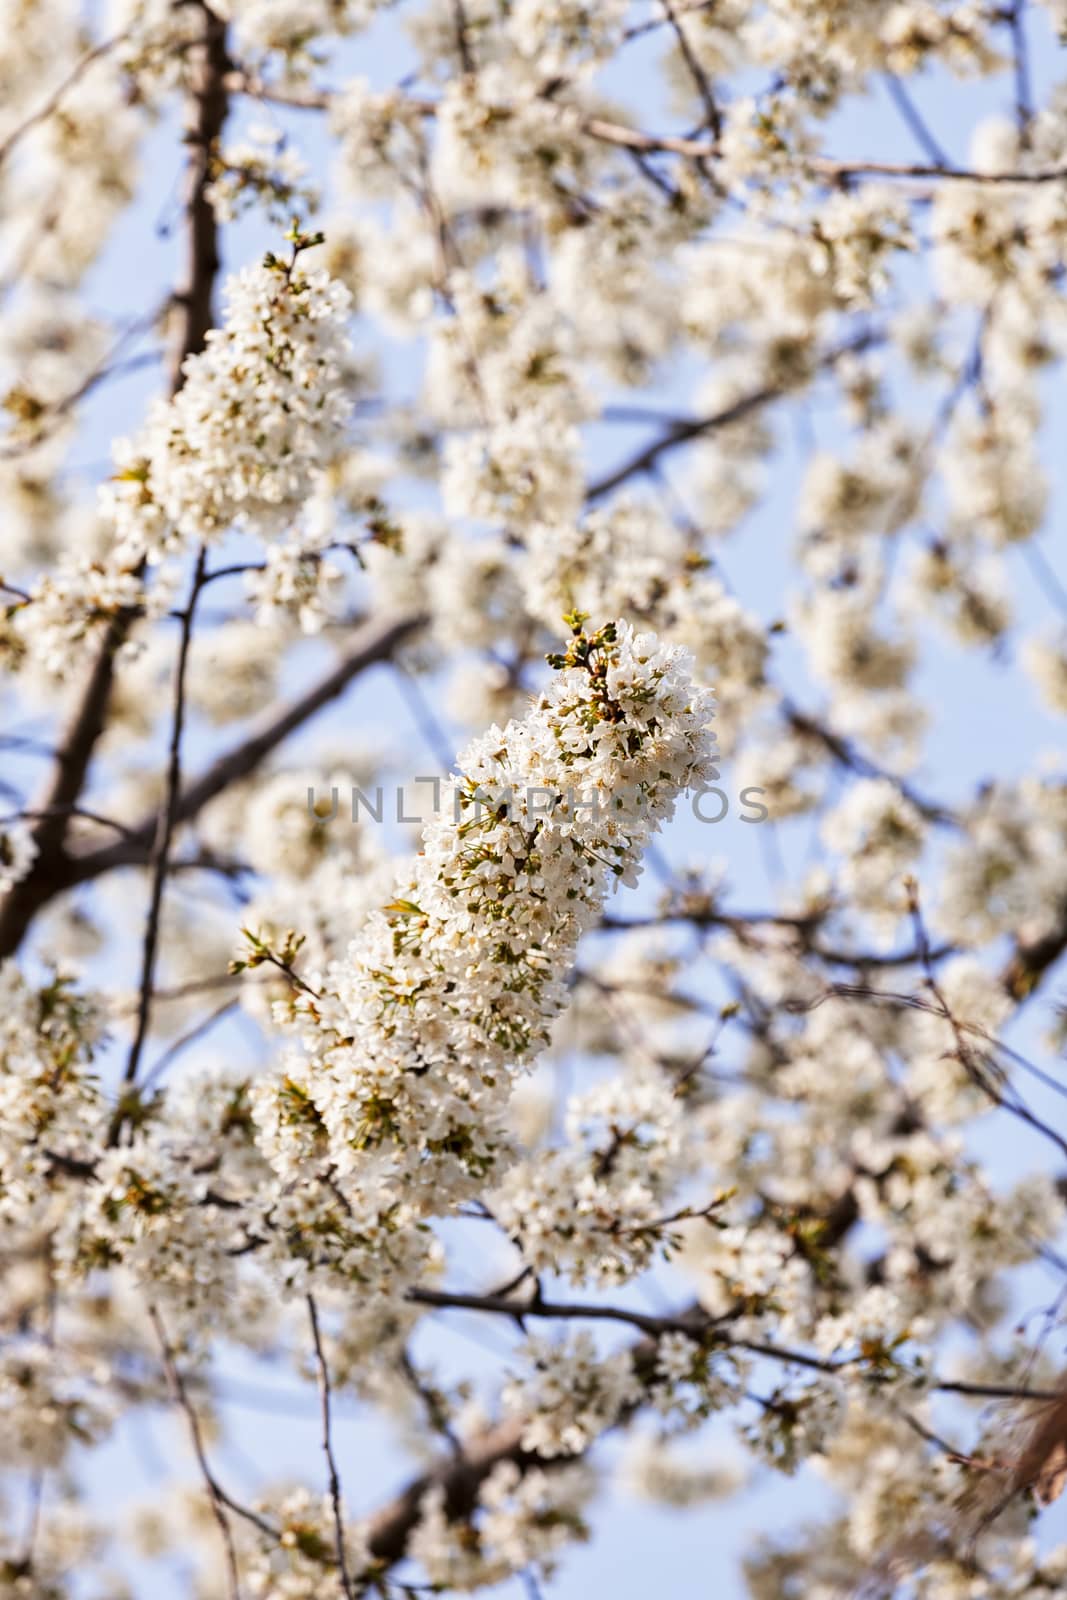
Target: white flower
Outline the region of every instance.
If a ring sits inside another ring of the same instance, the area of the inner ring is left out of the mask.
[[[875,917],[889,933],[905,907],[901,882],[920,857],[925,837],[925,825],[921,814],[890,779],[862,779],[851,784],[842,802],[825,819],[822,830],[825,841],[844,858],[841,874],[842,887],[857,906]]]
[[[583,1329],[558,1344],[531,1338],[521,1350],[527,1368],[505,1386],[502,1399],[507,1410],[524,1419],[522,1446],[545,1457],[580,1454],[604,1431],[614,1425],[640,1393],[628,1351],[607,1357],[598,1355],[593,1338]]]
[[[216,541],[235,523],[267,540],[289,532],[342,443],[351,406],[344,379],[349,347],[346,331],[349,291],[320,271],[289,270],[276,263],[246,269],[227,283],[224,326],[208,332],[205,351],[186,359],[184,384],[173,400],[157,402],[139,439],[116,447],[120,469],[105,501],[114,519],[119,545],[134,558],[146,553],[155,557],[178,541]]]
[[[579,937],[595,918],[611,883],[635,879],[640,852],[685,787],[699,781],[707,765],[710,698],[690,683],[685,655],[621,624],[572,639],[556,678],[524,721],[491,730],[462,753],[458,777],[444,786],[440,811],[428,825],[414,870],[399,877],[391,904],[369,919],[342,963],[335,964],[303,1036],[309,1061],[259,1081],[254,1095],[265,1146],[281,1177],[299,1175],[316,1149],[328,1154],[352,1210],[372,1232],[405,1216],[439,1214],[478,1188],[510,1152],[506,1113],[513,1081],[547,1039],[550,1025],[565,1003],[565,979]]]
[[[8,821],[0,821],[0,894],[6,893],[28,873],[37,855],[37,848],[31,825],[24,820],[13,819]]]

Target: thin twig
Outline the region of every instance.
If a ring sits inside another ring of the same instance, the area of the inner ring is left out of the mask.
[[[331,1388],[328,1366],[323,1348],[315,1298],[309,1293],[306,1298],[315,1351],[322,1429],[322,1445],[328,1466],[329,1490],[333,1514],[340,1579],[343,1591],[348,1600],[354,1600],[355,1591],[348,1568],[344,1527],[342,1491],[341,1481],[335,1458],[332,1439]]]
[[[890,72],[885,78],[887,90],[902,119],[930,162],[940,169],[948,171],[954,164],[932,133],[900,79]]]
[[[422,616],[385,617],[358,633],[349,652],[304,694],[267,717],[234,748],[219,757],[182,791],[178,807],[178,823],[191,822],[208,803],[236,783],[250,776],[287,737],[343,692],[361,672],[386,659],[422,624]],[[63,888],[91,880],[117,867],[144,864],[150,852],[156,821],[151,815],[135,826],[131,839],[68,862]]]
[[[146,351],[125,360],[117,359],[123,349],[154,327],[159,320],[159,312],[155,311],[133,323],[119,336],[111,350],[75,387],[58,400],[46,406],[34,420],[32,428],[26,432],[15,431],[6,436],[0,450],[0,459],[14,459],[34,449],[48,437],[49,425],[58,422],[97,388],[112,378],[127,375],[159,362],[162,354],[158,351]]]
[[[74,87],[86,71],[93,63],[113,50],[129,36],[133,28],[128,28],[96,45],[83,54],[66,76],[41,106],[13,130],[0,145],[0,166],[6,160],[13,149],[24,136],[46,119],[56,110],[70,89]]]
[[[232,1600],[241,1600],[238,1562],[232,1531],[226,1511],[228,1500],[214,1476],[206,1455],[199,1419],[188,1395],[159,1314],[154,1306],[148,1306],[148,1312],[160,1346],[162,1363],[173,1401],[186,1417],[193,1448],[208,1494],[213,1514],[223,1543],[228,1573],[229,1589]]]
[[[635,476],[652,471],[664,455],[703,436],[729,426],[791,392],[790,387],[781,383],[763,384],[724,407],[703,417],[682,418],[674,421],[655,439],[618,467],[594,482],[586,492],[586,504],[593,504]],[[818,357],[805,377],[812,377],[832,368],[848,355],[859,354],[880,343],[883,335],[866,329],[860,334]]]
[[[1041,548],[1032,538],[1021,545],[1022,556],[1029,566],[1032,574],[1048,600],[1063,616],[1067,618],[1067,590]]]
[[[452,8],[457,47],[464,73],[470,75],[474,73],[476,68],[469,37],[469,25],[463,0],[452,0]]]
[[[150,864],[152,883],[149,908],[144,933],[137,1025],[124,1071],[124,1081],[135,1082],[142,1052],[149,1029],[162,908],[171,845],[177,822],[181,783],[181,748],[186,706],[186,674],[196,606],[206,569],[207,549],[202,545],[198,553],[189,600],[184,612],[175,675],[171,736],[165,801],[160,810]]]
[[[755,1340],[734,1338],[696,1303],[675,1314],[659,1315],[648,1314],[624,1307],[549,1301],[536,1297],[523,1301],[495,1296],[412,1288],[407,1297],[415,1303],[441,1309],[473,1310],[510,1317],[521,1324],[526,1317],[563,1320],[606,1320],[631,1325],[653,1340],[668,1332],[680,1332],[698,1340],[703,1334],[725,1349],[738,1349],[789,1365],[795,1365],[829,1374],[856,1365],[856,1358],[847,1357],[837,1361],[826,1360],[802,1351]],[[1031,1400],[1058,1398],[1056,1391],[947,1381],[930,1385],[934,1391]]]
[[[1033,114],[1032,88],[1030,78],[1029,57],[1025,23],[1025,0],[1013,0],[1009,16],[1009,24],[1012,36],[1013,67],[1015,87],[1015,108],[1017,125],[1024,150],[1028,143]]]
[[[217,1007],[182,1035],[164,1051],[145,1076],[141,1085],[142,1092],[153,1084],[185,1049],[202,1039],[221,1020],[239,1007],[240,1000],[233,997]],[[156,1001],[163,997],[157,990],[155,996]]]
[[[672,0],[660,0],[671,30],[674,34],[685,65],[695,85],[705,111],[705,123],[716,142],[722,137],[722,116],[710,80],[694,54],[689,40],[680,22]]]
[[[40,810],[23,810],[18,813],[19,819],[40,821],[52,819],[61,816],[89,821],[112,830],[127,838],[132,832],[129,826],[107,816],[78,805],[71,805],[63,807],[52,807]]]
[[[797,154],[797,172],[831,180],[868,175],[905,180],[953,181],[1000,185],[1020,184],[1029,185],[1060,181],[1067,177],[1067,167],[1059,166],[1032,170],[980,171],[970,168],[946,167],[936,163],[914,163],[886,161],[875,159],[843,160]],[[719,152],[716,142],[708,139],[652,134],[601,118],[591,118],[582,123],[583,130],[595,139],[624,148],[635,149],[648,153],[655,152],[671,153],[697,161],[713,160]]]

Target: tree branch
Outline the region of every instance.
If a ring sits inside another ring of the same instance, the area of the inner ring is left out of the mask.
[[[249,777],[286,738],[342,692],[365,669],[388,658],[394,649],[417,629],[424,619],[416,616],[386,618],[359,631],[355,647],[311,689],[265,721],[234,749],[220,757],[180,795],[176,807],[176,825],[192,821],[206,805],[237,781]],[[115,868],[146,863],[154,834],[155,816],[144,819],[115,845],[80,857],[68,857],[62,889],[90,881]]]
[[[124,1082],[134,1083],[149,1028],[164,893],[172,841],[176,825],[181,783],[181,749],[186,707],[186,673],[196,606],[204,580],[207,552],[202,545],[198,554],[188,603],[182,615],[181,636],[175,672],[171,737],[165,798],[158,815],[151,856],[152,884],[144,934],[137,1023],[124,1072]],[[119,1130],[117,1125],[112,1131],[116,1137]]]
[[[619,466],[592,484],[586,492],[586,505],[593,504],[622,485],[632,477],[652,470],[664,455],[696,439],[737,422],[768,404],[783,397],[791,389],[780,383],[762,385],[718,411],[702,417],[676,419],[655,439]],[[881,334],[869,330],[818,357],[805,380],[831,368],[848,355],[861,353],[881,341]]]
[[[140,611],[135,606],[121,609],[109,622],[81,698],[60,741],[52,774],[36,809],[50,813],[34,830],[35,859],[30,871],[0,903],[0,960],[17,950],[35,915],[63,887],[66,874],[65,844],[70,813],[85,786],[96,745],[105,726],[117,655]],[[170,369],[170,393],[176,394],[184,382],[184,364],[188,356],[203,348],[205,336],[212,323],[214,286],[219,266],[217,224],[208,193],[211,174],[211,153],[221,133],[229,105],[224,80],[229,65],[224,22],[201,0],[196,0],[204,14],[205,32],[194,70],[198,76],[188,105],[187,137],[190,153],[187,167],[185,208],[187,252],[184,279],[173,300],[178,312]]]
[[[43,103],[21,123],[12,130],[0,145],[0,166],[6,161],[11,152],[24,136],[48,118],[59,106],[67,94],[79,81],[90,66],[113,50],[127,38],[132,30],[128,28],[121,32],[100,42],[86,51]]]
[[[887,73],[885,79],[888,93],[906,126],[931,163],[941,170],[948,170],[954,164],[935,138],[900,79],[892,73]]]
[[[315,1353],[322,1423],[322,1444],[328,1467],[329,1489],[334,1521],[339,1572],[344,1595],[352,1600],[355,1594],[347,1560],[342,1503],[341,1482],[334,1453],[332,1439],[331,1392],[329,1372],[322,1343],[316,1303],[313,1295],[307,1294],[307,1303]]]
[[[705,125],[717,143],[722,133],[722,116],[710,80],[697,59],[671,0],[660,0],[668,23],[674,35],[681,55],[703,105],[705,114]]]
[[[227,1514],[227,1510],[239,1513],[274,1540],[277,1536],[275,1530],[256,1514],[232,1500],[216,1479],[207,1457],[199,1419],[189,1397],[160,1316],[155,1307],[150,1305],[147,1310],[160,1346],[162,1363],[173,1401],[186,1418],[195,1456],[208,1494],[213,1515],[218,1526],[225,1551],[231,1600],[239,1600],[240,1588],[236,1550]]]
[[[420,1519],[425,1498],[435,1488],[443,1489],[445,1514],[454,1521],[468,1517],[477,1504],[479,1489],[500,1462],[514,1462],[523,1473],[532,1469],[548,1471],[565,1464],[574,1457],[543,1458],[521,1446],[525,1420],[515,1417],[497,1425],[465,1444],[462,1458],[446,1460],[414,1480],[370,1520],[367,1529],[369,1549],[381,1573],[403,1560],[407,1552],[408,1542]],[[934,1386],[938,1391],[977,1398],[1007,1398],[1024,1401],[1059,1398],[1055,1391],[1015,1386],[948,1381]],[[425,1304],[443,1303],[513,1315],[514,1305],[496,1306],[492,1297],[435,1295],[429,1291],[412,1295]],[[654,1378],[658,1339],[652,1332],[630,1347],[634,1371],[644,1384]],[[699,1306],[690,1307],[675,1317],[645,1319],[665,1332],[676,1328],[694,1335],[694,1315],[704,1315]],[[793,1352],[749,1343],[743,1347],[754,1353],[824,1369],[831,1365]],[[555,1314],[565,1309],[577,1315],[591,1312],[589,1307],[562,1308],[545,1303],[540,1314]],[[619,1425],[629,1421],[637,1407],[629,1406],[618,1419]]]

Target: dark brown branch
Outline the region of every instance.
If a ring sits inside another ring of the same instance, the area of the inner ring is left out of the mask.
[[[384,660],[421,625],[421,617],[386,618],[359,631],[354,647],[313,688],[267,719],[234,749],[221,756],[182,792],[176,807],[176,823],[181,824],[194,820],[208,803],[237,782],[251,776],[284,740],[345,690],[362,671]],[[154,832],[154,818],[147,818],[130,830],[130,835],[113,846],[68,861],[64,888],[86,882],[118,867],[146,863]]]
[[[475,73],[476,67],[470,43],[469,27],[464,0],[452,0],[452,7],[457,48],[464,73],[469,75]]]
[[[972,1398],[1012,1399],[1026,1401],[1042,1401],[1055,1400],[1061,1397],[1060,1391],[1016,1386],[963,1381],[943,1381],[934,1386],[938,1392],[953,1393]]]
[[[389,618],[360,630],[355,647],[310,690],[264,722],[231,751],[220,757],[182,792],[176,808],[176,826],[194,819],[205,806],[234,783],[250,776],[285,739],[343,691],[364,669],[384,660],[423,623],[421,617]],[[15,949],[34,915],[58,894],[122,867],[145,865],[149,860],[157,825],[155,812],[130,829],[117,844],[78,855],[53,850],[47,876],[35,882],[32,893],[19,893],[32,881],[29,876],[18,883],[0,907],[0,958]],[[219,868],[220,864],[205,857],[196,864]]]
[[[735,1348],[785,1363],[831,1373],[847,1363],[826,1361],[802,1351],[732,1337],[696,1303],[677,1313],[663,1315],[647,1314],[633,1309],[596,1303],[554,1302],[543,1299],[538,1292],[523,1302],[509,1297],[414,1289],[408,1295],[413,1302],[441,1309],[463,1309],[508,1316],[522,1324],[525,1318],[606,1321],[632,1326],[654,1340],[667,1333],[678,1332],[696,1340],[707,1334],[723,1348]]]
[[[652,1338],[668,1332],[684,1332],[697,1336],[709,1320],[697,1307],[675,1316],[647,1314],[634,1309],[593,1303],[549,1302],[537,1295],[521,1301],[510,1297],[413,1288],[407,1297],[415,1303],[440,1309],[464,1309],[509,1316],[520,1322],[527,1317],[567,1320],[598,1320],[622,1323],[633,1327]]]
[[[657,927],[669,924],[686,924],[697,929],[722,928],[743,941],[752,942],[752,930],[764,927],[780,928],[794,934],[802,951],[829,965],[853,968],[901,968],[921,962],[924,953],[917,947],[890,953],[865,950],[848,951],[828,946],[814,937],[829,913],[821,911],[800,915],[777,914],[772,912],[730,912],[710,906],[694,906],[688,909],[684,905],[670,906],[658,915],[625,917],[605,916],[597,926],[600,931],[614,933]],[[955,953],[955,947],[946,943],[924,952],[933,964],[939,963]]]
[[[802,1351],[732,1336],[696,1302],[674,1314],[648,1315],[628,1308],[565,1302],[551,1302],[535,1296],[525,1302],[506,1297],[412,1289],[408,1297],[417,1303],[437,1308],[473,1310],[520,1319],[526,1317],[562,1320],[608,1320],[630,1324],[647,1335],[634,1349],[635,1369],[640,1371],[655,1352],[654,1342],[664,1333],[680,1332],[698,1341],[703,1334],[724,1349],[737,1348],[782,1363],[828,1373],[853,1365],[854,1358],[845,1357],[837,1361],[825,1360]],[[932,1384],[933,1391],[984,1397],[1000,1397],[1028,1400],[1059,1398],[1059,1391],[1032,1389],[1023,1385],[1003,1386],[947,1380]],[[859,1215],[848,1190],[831,1214],[828,1224],[835,1232],[846,1232]]]
[[[405,1558],[410,1537],[419,1520],[426,1496],[435,1488],[443,1489],[445,1514],[454,1521],[468,1517],[477,1505],[479,1490],[498,1463],[512,1461],[524,1472],[533,1468],[551,1470],[569,1458],[543,1459],[522,1447],[523,1419],[515,1417],[492,1428],[466,1444],[461,1458],[441,1462],[437,1467],[413,1480],[396,1498],[371,1518],[367,1528],[370,1552],[382,1573]],[[934,1387],[939,1391],[977,1398],[1004,1398],[1034,1400],[1059,1398],[1055,1392],[1014,1386],[947,1381]],[[634,1370],[644,1382],[654,1375],[657,1340],[651,1333],[631,1347]],[[697,1306],[675,1318],[650,1318],[646,1320],[694,1333],[693,1314],[703,1315]],[[746,1349],[778,1359],[800,1360],[799,1354],[751,1344]],[[444,1296],[445,1301],[479,1310],[477,1296]],[[830,1366],[808,1357],[803,1364],[821,1368]],[[434,1303],[428,1292],[415,1296],[425,1303]],[[618,1421],[628,1421],[635,1408],[629,1408]],[[513,1311],[513,1307],[490,1305],[487,1309]],[[549,1306],[542,1306],[542,1314],[548,1314]]]
[[[525,1421],[520,1417],[502,1422],[463,1444],[462,1454],[444,1461],[414,1480],[365,1524],[369,1550],[380,1574],[405,1558],[409,1539],[420,1518],[426,1496],[438,1486],[443,1492],[445,1514],[451,1521],[468,1518],[477,1505],[480,1488],[498,1464],[512,1461],[522,1473],[535,1469],[551,1471],[573,1459],[565,1456],[542,1457],[522,1446]],[[641,1382],[650,1382],[654,1376],[658,1340],[646,1336],[630,1347],[634,1370]],[[638,1407],[631,1404],[618,1419],[619,1425],[628,1421]]]
[[[109,623],[80,701],[57,749],[53,771],[45,791],[35,809],[42,815],[32,834],[37,854],[31,869],[0,902],[0,960],[16,951],[35,913],[62,888],[63,849],[69,821],[85,783],[94,748],[104,724],[113,677],[115,655],[125,639],[136,613],[133,607],[119,612]]]
[[[1012,954],[1001,973],[1001,981],[1011,998],[1020,1002],[1031,996],[1067,949],[1067,909],[1065,907],[1060,921],[1050,932],[1038,939],[1028,942],[1018,941]]]
[[[218,225],[208,190],[213,177],[212,158],[222,132],[229,108],[226,77],[230,64],[227,47],[225,22],[206,4],[199,0],[204,17],[203,43],[193,60],[194,88],[188,107],[186,139],[190,152],[186,180],[186,262],[184,278],[173,299],[179,314],[172,351],[172,392],[177,392],[184,380],[182,365],[188,356],[200,351],[213,321],[214,288],[220,267]]]
[[[68,871],[65,848],[70,810],[76,805],[86,782],[96,745],[105,726],[117,655],[140,611],[134,606],[118,611],[107,626],[82,696],[60,741],[53,770],[37,809],[51,814],[34,831],[35,859],[30,871],[0,903],[0,960],[17,950],[37,912],[64,887]],[[178,312],[170,369],[171,394],[178,392],[184,380],[183,366],[188,356],[200,350],[213,319],[213,292],[219,265],[216,219],[208,196],[211,152],[221,133],[229,105],[223,79],[228,68],[225,23],[200,0],[206,26],[198,60],[194,55],[194,87],[189,101],[187,135],[190,152],[187,170],[185,207],[187,252],[184,278],[174,300]]]
[[[116,820],[81,806],[66,807],[65,816],[92,822],[100,826],[124,835],[129,833],[128,827]],[[22,820],[44,820],[52,818],[56,813],[40,811],[27,810],[17,813]]]
[[[443,1489],[445,1514],[453,1521],[468,1517],[477,1504],[479,1489],[497,1465],[504,1462],[514,1462],[524,1472],[536,1467],[550,1471],[555,1461],[540,1458],[521,1446],[524,1424],[520,1418],[501,1423],[466,1444],[462,1458],[443,1461],[439,1466],[413,1480],[396,1498],[371,1517],[365,1528],[369,1552],[379,1571],[384,1572],[404,1559],[410,1537],[419,1522],[426,1497],[436,1487]],[[555,1458],[556,1465],[567,1458]]]

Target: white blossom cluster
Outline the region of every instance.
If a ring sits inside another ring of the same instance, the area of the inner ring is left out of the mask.
[[[645,1269],[660,1242],[659,1222],[668,1213],[670,1200],[686,1168],[683,1107],[664,1082],[635,1079],[613,1080],[573,1100],[567,1108],[567,1143],[559,1149],[537,1153],[511,1167],[491,1198],[492,1212],[511,1237],[519,1241],[523,1260],[538,1271],[565,1271],[572,1282],[619,1283]]]
[[[120,548],[131,562],[144,555],[157,556],[182,540],[212,542],[236,524],[268,540],[291,531],[317,481],[340,448],[351,406],[345,390],[347,291],[319,270],[306,274],[272,259],[265,265],[245,269],[228,283],[224,326],[209,333],[205,350],[186,359],[183,386],[171,400],[156,404],[140,437],[116,446],[117,472],[107,500]]]
[[[504,1405],[524,1419],[523,1446],[547,1458],[584,1453],[596,1436],[617,1422],[624,1409],[638,1398],[640,1392],[628,1352],[604,1360],[589,1333],[582,1331],[558,1346],[545,1341],[530,1341],[524,1352],[528,1370],[523,1377],[513,1379],[503,1390]]]
[[[51,1210],[48,1178],[67,1158],[84,1159],[99,1141],[106,1113],[92,1069],[92,1057],[103,1030],[100,1012],[59,974],[43,987],[33,988],[10,963],[0,972],[0,991],[3,997],[3,1020],[0,1024],[0,1102],[3,1108],[0,1142],[0,1215],[14,1238],[24,1231],[28,1238]]]
[[[710,696],[692,685],[684,653],[620,623],[586,634],[577,621],[569,647],[557,660],[558,675],[523,721],[492,729],[459,757],[459,776],[445,785],[440,812],[427,828],[413,874],[396,880],[394,900],[370,918],[342,961],[329,970],[326,990],[298,1008],[307,1061],[294,1060],[256,1085],[255,1109],[263,1150],[288,1188],[325,1160],[343,1186],[353,1234],[366,1229],[365,1249],[384,1249],[383,1229],[402,1234],[409,1219],[453,1205],[477,1191],[509,1148],[504,1121],[516,1070],[547,1041],[549,1025],[564,1005],[566,976],[580,935],[597,915],[610,885],[635,881],[641,850],[686,788],[700,783],[709,765]]]
[[[431,1491],[425,1500],[418,1525],[412,1534],[411,1551],[433,1585],[469,1591],[497,1584],[516,1571],[533,1569],[550,1578],[554,1570],[557,1551],[587,1534],[581,1512],[595,1489],[591,1473],[582,1465],[521,1473],[515,1463],[505,1462],[493,1468],[482,1487],[479,1498],[480,1515],[475,1523],[458,1523],[446,1515],[442,1490]]]

